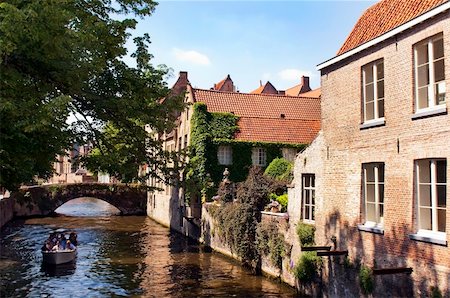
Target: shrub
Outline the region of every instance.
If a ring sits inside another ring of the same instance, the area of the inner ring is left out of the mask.
[[[303,252],[298,261],[294,269],[294,276],[300,281],[305,282],[309,282],[313,281],[318,274],[319,269],[322,264],[322,258],[318,257],[316,252]]]
[[[293,167],[291,163],[287,160],[283,158],[276,158],[272,160],[272,161],[268,166],[265,171],[264,174],[276,180],[291,180],[292,176],[291,172]]]
[[[271,221],[269,222],[263,222],[258,225],[257,232],[257,238],[258,248],[262,255],[270,255],[270,259],[273,265],[282,270],[282,262],[283,258],[286,254],[285,243],[283,235],[278,231],[278,226],[276,221]]]
[[[299,222],[296,229],[297,235],[299,236],[299,240],[302,246],[313,245],[314,245],[315,241],[314,239],[315,227],[311,225],[300,222]]]
[[[359,276],[360,286],[364,294],[368,294],[372,293],[374,286],[373,274],[372,270],[368,267],[363,265],[360,269]]]
[[[288,201],[288,194],[285,193],[285,194],[278,196],[276,200],[277,200],[277,201],[282,207],[282,211],[287,211]]]

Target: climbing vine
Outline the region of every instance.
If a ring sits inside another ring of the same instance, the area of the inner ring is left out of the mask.
[[[295,148],[299,150],[303,149],[306,145],[299,145],[283,143],[257,142],[252,142],[235,140],[234,137],[239,128],[237,124],[239,117],[231,113],[208,113],[206,104],[202,103],[195,103],[193,107],[193,114],[191,120],[191,135],[190,144],[189,163],[186,167],[185,176],[185,186],[187,198],[190,199],[198,194],[209,199],[216,193],[220,181],[222,180],[224,169],[228,168],[230,172],[230,180],[237,182],[244,181],[252,164],[252,147],[261,147],[266,148],[267,162],[281,156],[281,148]],[[226,145],[231,146],[233,152],[232,165],[219,165],[217,158],[217,152],[220,145]]]
[[[286,244],[284,240],[284,236],[279,232],[278,225],[276,221],[272,220],[273,221],[264,222],[264,221],[259,224],[257,230],[257,243],[259,251],[263,255],[269,256],[272,264],[276,267],[281,270],[282,268],[282,263],[283,259],[286,254]]]

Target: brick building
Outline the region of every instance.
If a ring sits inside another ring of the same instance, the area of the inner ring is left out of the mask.
[[[322,132],[306,151],[296,157],[294,197],[289,202],[290,218],[295,221],[302,220],[316,225],[316,244],[331,245],[341,250],[349,250],[349,259],[375,269],[413,268],[412,274],[400,273],[375,276],[375,296],[392,295],[396,296],[429,295],[433,287],[438,287],[443,294],[450,295],[450,187],[450,117],[448,113],[450,92],[450,2],[442,0],[383,0],[369,8],[361,17],[335,57],[317,66],[321,72],[322,110]],[[325,267],[325,276],[330,286],[329,293],[337,295],[344,293],[345,283],[349,283],[340,266],[330,261]]]
[[[164,149],[168,151],[184,151],[191,143],[192,130],[191,123],[196,103],[200,103],[206,106],[207,113],[225,116],[235,116],[239,119],[235,124],[238,128],[232,136],[220,140],[215,137],[212,141],[213,153],[206,162],[206,166],[211,182],[217,187],[221,180],[224,169],[228,168],[231,173],[230,179],[237,182],[245,178],[248,168],[251,164],[263,167],[267,166],[273,158],[281,156],[293,161],[299,148],[310,143],[320,129],[320,92],[316,92],[314,97],[294,96],[287,96],[272,92],[265,93],[262,87],[261,92],[249,93],[234,92],[236,89],[229,75],[209,90],[194,88],[190,85],[186,72],[180,72],[180,75],[172,90],[179,93],[184,90],[187,108],[178,115],[175,130],[157,136],[163,141]],[[183,217],[196,219],[200,218],[201,203],[200,196],[190,201],[190,206],[185,206],[185,192],[181,186],[165,185],[153,179],[149,184],[164,189],[149,194],[148,205],[148,212],[149,216],[176,229],[185,231]],[[184,181],[182,172],[180,180]]]

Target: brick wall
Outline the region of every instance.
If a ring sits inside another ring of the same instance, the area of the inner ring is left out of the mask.
[[[448,112],[450,104],[450,24],[448,11],[443,14],[425,22],[391,39],[339,63],[322,70],[322,126],[324,137],[324,143],[322,149],[326,151],[321,189],[317,190],[316,241],[321,245],[329,244],[331,236],[336,236],[338,249],[348,249],[350,258],[374,267],[410,266],[414,271],[411,277],[414,283],[415,294],[426,294],[430,286],[438,285],[441,290],[450,291],[450,118]],[[446,226],[447,246],[411,240],[409,235],[417,232],[414,185],[414,160],[425,158],[447,158],[447,195]],[[446,98],[447,113],[419,119],[411,119],[414,113],[413,56],[413,44],[438,33],[443,33],[445,58]],[[384,234],[377,234],[358,230],[357,225],[363,222],[362,211],[362,163],[383,162],[385,166],[385,189]],[[361,67],[380,58],[384,58],[385,98],[385,125],[361,130]],[[296,190],[298,179],[298,175],[307,170],[296,165]],[[303,158],[309,161],[309,156],[300,156],[297,163],[301,163]],[[385,283],[381,278],[380,285],[388,284],[387,277]]]

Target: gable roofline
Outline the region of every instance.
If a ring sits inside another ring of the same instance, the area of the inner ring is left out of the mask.
[[[417,17],[412,19],[393,29],[381,35],[350,50],[332,58],[316,66],[316,69],[320,71],[321,70],[336,63],[354,55],[381,42],[386,40],[424,21],[450,9],[450,0],[436,7]]]

